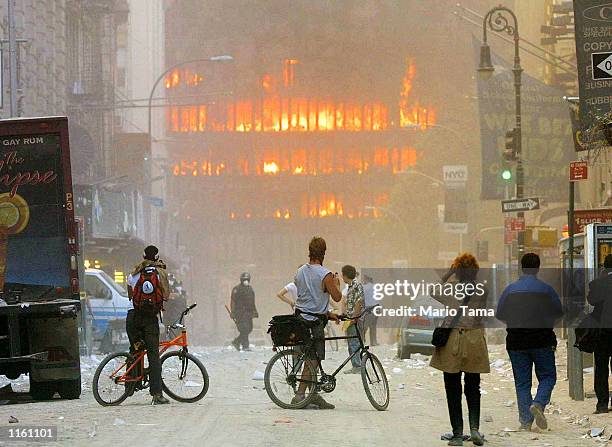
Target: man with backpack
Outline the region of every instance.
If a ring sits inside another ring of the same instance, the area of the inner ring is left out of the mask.
[[[150,392],[153,397],[152,405],[165,404],[169,402],[162,394],[161,365],[159,350],[159,323],[157,315],[163,310],[163,303],[169,298],[169,284],[165,264],[159,260],[159,249],[151,245],[145,248],[143,255],[143,261],[136,266],[128,277],[128,294],[133,306],[128,312],[126,320],[126,329],[130,343],[130,352],[134,351],[136,342],[143,341],[146,349],[149,365]]]

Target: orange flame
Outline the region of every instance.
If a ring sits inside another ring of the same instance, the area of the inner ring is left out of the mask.
[[[413,89],[413,81],[416,74],[416,68],[412,60],[408,59],[406,63],[406,69],[405,74],[402,80],[402,90],[400,93],[399,107],[400,121],[400,127],[415,127],[425,129],[429,126],[434,125],[436,121],[435,112],[425,107],[421,107],[418,101],[411,103],[410,99],[410,95]]]
[[[264,162],[263,165],[263,169],[265,174],[278,174],[280,169],[279,168],[278,164],[276,162],[272,161],[273,162]]]
[[[417,151],[410,147],[376,147],[372,150],[363,150],[356,148],[347,148],[339,147],[313,150],[293,148],[280,150],[266,150],[258,155],[240,156],[213,161],[208,159],[202,160],[181,160],[173,166],[172,172],[174,176],[220,176],[281,175],[308,175],[313,176],[351,173],[362,174],[371,172],[396,174],[417,165]]]

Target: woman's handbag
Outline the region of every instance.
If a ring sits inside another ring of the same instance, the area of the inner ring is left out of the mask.
[[[438,347],[439,348],[444,347],[447,343],[454,325],[457,322],[459,314],[453,318],[450,327],[436,327],[433,332],[431,343],[434,347]]]
[[[449,326],[440,327],[436,327],[433,332],[432,337],[431,344],[435,347],[439,348],[444,347],[447,343],[453,328],[457,323],[461,315],[459,309],[457,309],[457,314],[453,318]],[[472,295],[468,295],[463,302],[463,306],[467,305]]]

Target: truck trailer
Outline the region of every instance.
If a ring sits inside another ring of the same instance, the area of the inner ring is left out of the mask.
[[[73,193],[71,177],[68,121],[66,117],[0,119],[0,374],[12,380],[23,374],[29,375],[30,393],[35,400],[51,399],[57,391],[62,398],[73,399],[80,397],[81,384],[78,331],[80,303],[79,296],[77,227],[75,223]]]

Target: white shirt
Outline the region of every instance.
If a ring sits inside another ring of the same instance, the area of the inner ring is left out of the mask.
[[[284,288],[292,299],[293,299],[294,303],[297,299],[297,286],[295,285],[296,284],[292,282],[288,284],[287,284]]]
[[[130,274],[127,279],[127,283],[129,287],[133,289],[136,285],[137,284],[140,277],[140,273],[138,273],[135,275]],[[129,301],[128,310],[133,309],[134,309],[133,303],[133,299],[129,299]]]

